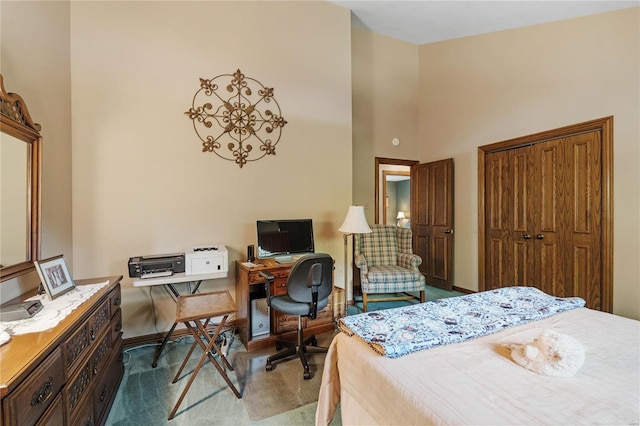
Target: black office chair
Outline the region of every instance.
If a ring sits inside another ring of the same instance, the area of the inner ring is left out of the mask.
[[[265,369],[270,372],[273,368],[273,362],[293,357],[297,355],[301,361],[304,368],[304,379],[310,379],[311,377],[305,353],[327,353],[327,347],[317,347],[317,338],[313,335],[303,339],[302,317],[307,317],[314,320],[318,312],[327,306],[332,288],[332,278],[333,260],[330,255],[318,253],[301,257],[292,267],[286,285],[287,295],[272,296],[270,289],[274,276],[264,272],[259,273],[266,281],[266,287],[267,301],[269,306],[283,313],[298,316],[297,342],[277,339],[276,348],[288,347],[286,349],[268,358]]]

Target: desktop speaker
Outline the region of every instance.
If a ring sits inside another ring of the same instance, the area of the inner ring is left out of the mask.
[[[254,245],[249,245],[247,248],[247,261],[249,262],[253,262],[255,259],[255,249]]]
[[[260,298],[251,300],[251,334],[252,338],[270,333],[270,328],[269,307],[266,298]]]

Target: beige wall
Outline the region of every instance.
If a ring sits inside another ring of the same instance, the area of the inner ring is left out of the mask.
[[[130,256],[188,251],[192,246],[212,243],[226,245],[229,251],[230,271],[228,278],[203,283],[202,290],[229,289],[235,295],[235,260],[245,260],[247,244],[256,244],[256,219],[313,218],[317,251],[330,253],[336,260],[336,284],[342,284],[342,237],[337,230],[351,201],[351,78],[350,15],[347,9],[324,2],[71,2],[71,51],[73,123],[73,249],[75,277],[84,277],[123,274],[123,310],[125,338],[167,330],[175,317],[175,305],[162,289],[133,288],[126,268]],[[185,115],[199,86],[199,77],[210,78],[238,70],[271,88],[287,122],[275,154],[241,167],[203,151],[190,119]]]
[[[352,61],[353,75],[352,79],[353,101],[353,200],[356,204],[365,206],[365,212],[369,223],[375,223],[375,157],[416,160],[421,143],[418,136],[418,46],[397,40],[354,27],[352,31]],[[398,147],[392,145],[392,139],[397,137],[401,141]]]
[[[420,98],[419,134],[422,141],[419,158],[423,162],[453,157],[455,165],[455,259],[454,285],[476,291],[478,286],[477,197],[477,146],[612,115],[614,122],[614,313],[640,319],[639,259],[640,255],[640,197],[638,186],[640,179],[640,69],[639,65],[640,45],[639,23],[640,9],[636,8],[593,16],[420,46],[419,57]]]
[[[0,72],[3,76],[6,90],[22,96],[34,121],[42,126],[41,134],[43,138],[42,197],[42,257],[47,258],[63,253],[71,269],[73,263],[72,253],[71,184],[71,82],[70,78],[69,14],[70,4],[66,2],[36,1],[4,1],[0,1]],[[35,272],[0,284],[0,302],[6,302],[39,285],[39,278]]]

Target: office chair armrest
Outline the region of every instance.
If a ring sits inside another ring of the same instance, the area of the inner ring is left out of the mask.
[[[415,254],[402,253],[398,253],[398,265],[405,268],[409,269],[413,269],[415,271],[419,270],[418,266],[422,263],[422,258]]]
[[[266,272],[260,271],[259,270],[258,274],[265,279],[265,283],[266,297],[267,304],[270,308],[270,303],[271,295],[270,288],[271,282],[275,279],[275,275]]]

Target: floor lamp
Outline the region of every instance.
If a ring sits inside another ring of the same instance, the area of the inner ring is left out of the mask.
[[[340,232],[344,233],[344,271],[345,299],[343,316],[347,317],[348,285],[348,264],[347,249],[348,243],[347,236],[355,234],[371,233],[372,231],[367,222],[365,215],[363,206],[350,206],[348,210],[347,215],[343,223],[339,229]]]

